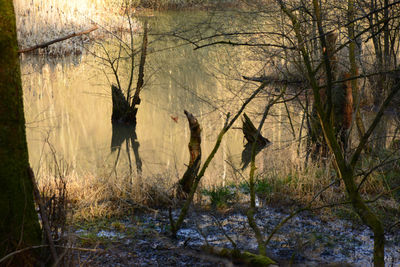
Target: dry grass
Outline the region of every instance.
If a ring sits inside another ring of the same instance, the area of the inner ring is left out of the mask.
[[[133,183],[129,174],[124,177],[117,177],[107,174],[100,176],[89,174],[79,176],[75,173],[68,173],[64,178],[68,195],[68,199],[72,213],[72,220],[92,220],[98,218],[107,218],[131,214],[137,209],[148,209],[148,207],[164,206],[172,203],[170,197],[172,193],[171,189],[173,185],[168,175],[155,177],[142,178],[134,177]],[[56,187],[54,175],[42,175],[39,181],[39,185],[41,189]],[[42,169],[42,173],[47,171]]]
[[[132,214],[137,210],[149,211],[153,208],[169,206],[174,204],[172,197],[175,179],[167,175],[138,179],[135,174],[133,183],[130,176],[118,177],[106,175],[100,176],[89,174],[81,176],[69,173],[65,178],[69,201],[72,212],[72,221],[88,221],[100,218],[106,218],[117,217]],[[321,168],[315,165],[309,167],[306,171],[276,172],[268,174],[261,174],[258,179],[262,179],[272,187],[272,192],[268,195],[264,195],[270,204],[288,205],[304,205],[310,202],[317,193],[334,181],[332,171],[328,171],[329,168]],[[337,183],[329,188],[314,201],[314,208],[331,203],[339,203],[347,199],[343,183]],[[372,176],[366,184],[362,191],[366,197],[375,195],[379,192],[386,190],[385,185],[378,176]],[[39,180],[41,188],[57,187],[54,177],[50,175]],[[384,203],[396,203],[386,197]],[[248,198],[242,198],[238,201],[246,200]]]
[[[72,220],[92,220],[98,218],[109,218],[115,216],[121,216],[134,213],[135,210],[169,206],[174,204],[172,199],[175,184],[178,178],[168,173],[147,177],[141,177],[135,173],[129,174],[129,172],[117,176],[108,169],[96,175],[88,173],[81,176],[74,172],[69,172],[65,164],[54,164],[46,168],[41,168],[39,184],[43,190],[52,191],[47,188],[58,188],[57,179],[65,181],[69,201],[72,205],[73,215]],[[323,189],[332,183],[313,203],[315,207],[333,203],[339,203],[345,201],[347,197],[343,183],[333,183],[337,178],[334,170],[330,163],[316,162],[310,162],[305,169],[303,161],[295,157],[291,161],[284,157],[275,157],[274,161],[270,162],[261,168],[257,178],[263,185],[266,190],[260,193],[260,197],[264,197],[270,204],[289,205],[306,205]],[[372,173],[366,181],[360,191],[366,199],[371,199],[381,192],[387,192],[397,184],[390,185],[389,176],[383,171],[395,169],[387,165],[385,170],[380,169]],[[203,181],[203,188],[209,189],[233,184],[239,189],[239,185],[244,183],[248,176],[248,168],[242,172],[235,170],[227,173],[226,183],[221,185],[221,180],[209,177]],[[381,203],[387,203],[398,203],[395,197],[387,194]],[[363,168],[368,169],[372,163],[365,160]],[[249,201],[245,196],[237,201]],[[361,182],[362,176],[356,178],[357,183]],[[203,203],[200,192],[198,202]],[[399,168],[398,163],[394,162],[395,167]],[[53,152],[54,161],[58,162]],[[257,165],[261,167],[262,163],[260,161]]]
[[[111,31],[115,27],[127,27],[127,23],[119,12],[121,5],[121,1],[103,0],[70,0],[66,1],[50,0],[14,0],[17,22],[18,38],[20,48],[27,48],[59,38],[68,35],[72,33],[86,30],[90,28],[95,24],[100,25],[100,29],[95,31],[89,35],[93,38],[101,38],[106,32]],[[84,45],[90,42],[89,36],[83,35],[84,36],[75,37],[62,42],[56,43],[45,49],[40,50],[39,53],[44,53],[55,56],[74,54],[82,54]]]

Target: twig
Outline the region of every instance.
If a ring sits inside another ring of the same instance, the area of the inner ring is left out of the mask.
[[[400,220],[396,222],[389,226],[387,232],[390,232],[396,225],[400,225]]]
[[[8,254],[2,258],[0,259],[0,263],[1,263],[10,258],[20,253],[27,251],[27,250],[41,248],[49,246],[47,245],[37,245],[39,246],[34,246],[28,247],[18,250],[17,250],[13,252]]]
[[[317,194],[315,194],[313,198],[306,207],[298,209],[290,214],[276,226],[270,234],[265,242],[265,246],[267,246],[270,241],[275,233],[277,233],[283,225],[295,216],[300,213],[306,210],[310,210],[311,209],[311,205],[317,198],[320,195],[325,191],[336,183],[337,183],[338,179],[335,179],[335,180],[325,187],[320,190]],[[337,204],[336,202],[335,205]]]
[[[197,230],[204,239],[205,242],[208,247],[211,245],[208,243],[207,236],[202,230],[200,226],[196,220],[195,223]]]
[[[34,196],[38,205],[39,205],[39,209],[44,229],[49,245],[51,254],[54,262],[56,262],[58,258],[51,232],[49,221],[46,212],[45,208],[42,201],[39,190],[36,183],[33,171],[29,166],[28,170],[28,174],[33,186],[33,190]]]
[[[234,242],[230,236],[229,236],[225,230],[222,225],[216,217],[212,215],[212,217],[217,224],[220,228],[225,236],[231,243],[234,248],[234,249],[238,249],[236,242]]]
[[[37,246],[32,246],[17,250],[8,254],[2,258],[0,259],[0,263],[1,263],[10,258],[20,253],[22,253],[28,250],[42,248],[50,246],[48,245],[39,245]],[[55,247],[60,248],[75,250],[80,251],[90,252],[94,252],[103,251],[103,249],[92,249],[88,248],[72,247],[68,247],[57,245],[55,245]]]

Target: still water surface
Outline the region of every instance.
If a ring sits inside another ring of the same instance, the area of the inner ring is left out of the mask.
[[[31,165],[37,170],[44,170],[53,160],[53,152],[68,164],[70,170],[80,175],[89,174],[101,176],[113,173],[122,176],[135,176],[141,168],[143,176],[167,175],[175,179],[181,176],[189,159],[187,144],[191,133],[182,110],[186,109],[197,117],[202,127],[202,141],[203,159],[211,151],[219,131],[223,126],[227,112],[234,113],[256,85],[246,83],[242,80],[241,75],[254,75],[258,72],[259,63],[251,58],[248,51],[243,48],[234,48],[223,46],[214,46],[193,51],[193,46],[180,46],[181,42],[175,38],[160,38],[157,33],[169,31],[181,27],[178,23],[197,23],[206,17],[206,13],[182,12],[158,15],[149,19],[151,31],[149,51],[145,73],[145,87],[141,95],[142,101],[139,107],[136,133],[127,132],[122,129],[113,129],[111,123],[111,114],[112,108],[110,84],[101,68],[99,60],[87,53],[78,57],[50,58],[31,56],[22,58],[22,68],[27,134]],[[296,139],[289,131],[290,127],[287,123],[287,111],[282,104],[273,109],[262,134],[274,143],[259,155],[260,170],[276,166],[283,167],[282,162],[296,161],[298,157]],[[206,174],[207,179],[219,183],[231,176],[232,164],[239,169],[244,142],[240,119],[224,139],[220,149]],[[265,96],[259,99],[246,110],[256,122],[267,100]],[[297,125],[301,122],[302,114],[294,107],[288,107],[293,124]],[[213,17],[227,23],[227,15],[223,13]],[[111,145],[113,134],[119,141]],[[236,19],[238,24],[247,22]]]

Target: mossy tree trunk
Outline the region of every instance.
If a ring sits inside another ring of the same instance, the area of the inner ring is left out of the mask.
[[[29,164],[25,128],[25,124],[19,60],[17,52],[18,48],[16,30],[14,9],[12,0],[0,0],[0,115],[0,228],[0,258],[13,251],[39,244],[41,243],[41,232],[34,206],[33,193],[33,186],[28,174]],[[11,266],[30,266],[35,264],[35,253],[28,249],[25,253],[21,253],[11,258],[5,263]]]

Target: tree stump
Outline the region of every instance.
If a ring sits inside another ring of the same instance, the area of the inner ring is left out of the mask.
[[[126,98],[123,93],[121,89],[114,85],[111,86],[112,92],[112,101],[113,107],[112,116],[111,121],[112,119],[112,123],[121,123],[129,125],[136,125],[136,116],[138,109],[133,105],[131,106]]]
[[[257,139],[256,148],[256,155],[263,149],[268,145],[272,144],[271,143],[268,139],[260,135],[257,137],[257,131],[258,131],[246,113],[243,114],[244,120],[242,120],[243,125],[242,128],[244,136],[247,141],[247,142],[242,153],[242,170],[243,170],[247,167],[251,160],[251,152],[253,144],[256,141],[256,137]]]
[[[197,119],[190,113],[185,110],[183,110],[188,120],[191,135],[190,140],[188,146],[190,155],[190,159],[188,167],[183,176],[179,182],[177,193],[177,197],[182,199],[186,197],[186,196],[190,191],[194,180],[199,170],[201,161],[201,128],[199,124]]]

